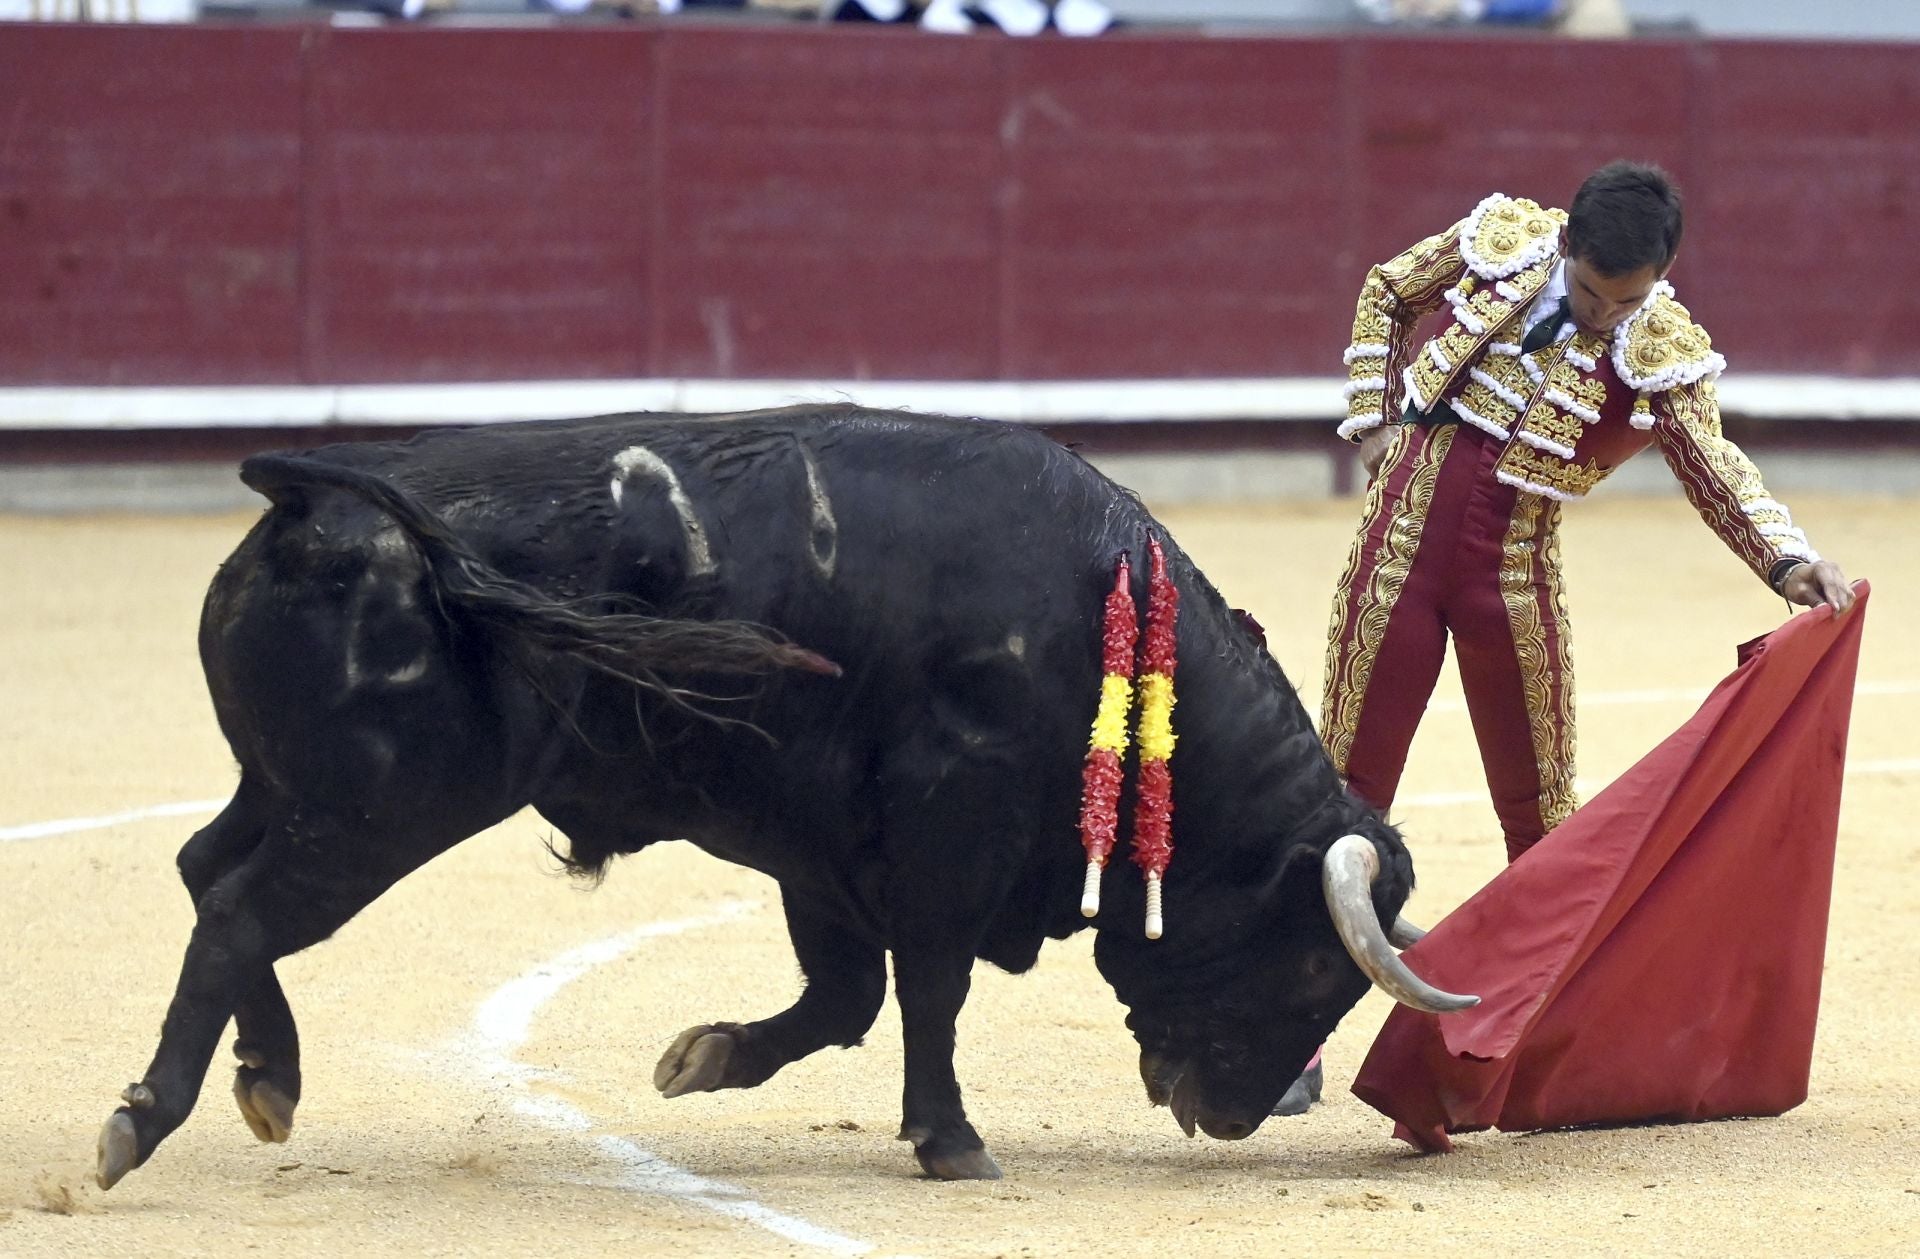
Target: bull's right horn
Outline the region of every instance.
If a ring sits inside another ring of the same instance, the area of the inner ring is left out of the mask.
[[[1448,993],[1421,980],[1398,956],[1380,923],[1372,901],[1371,885],[1379,871],[1379,857],[1372,843],[1360,835],[1347,835],[1335,842],[1325,855],[1323,866],[1323,890],[1332,920],[1350,956],[1371,981],[1399,1002],[1425,1012],[1437,1014],[1469,1008],[1479,1003],[1479,996]]]
[[[1388,932],[1388,939],[1395,949],[1403,950],[1411,947],[1426,936],[1427,931],[1399,915]]]

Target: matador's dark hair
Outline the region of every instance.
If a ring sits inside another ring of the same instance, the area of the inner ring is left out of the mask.
[[[1649,266],[1662,271],[1674,258],[1682,235],[1683,210],[1680,192],[1669,175],[1660,167],[1620,160],[1599,168],[1584,181],[1573,200],[1567,229],[1569,255],[1580,257],[1606,276],[1621,276]]]

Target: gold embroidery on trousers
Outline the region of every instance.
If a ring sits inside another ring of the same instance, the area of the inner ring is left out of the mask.
[[[1392,614],[1415,558],[1440,468],[1458,429],[1451,425],[1429,430],[1400,502],[1385,502],[1385,484],[1408,443],[1420,436],[1421,430],[1404,426],[1369,490],[1361,527],[1335,595],[1323,692],[1321,736],[1339,772],[1345,774],[1372,668]],[[1383,511],[1391,513],[1375,567],[1363,588],[1355,589],[1367,555],[1372,527]]]
[[[1503,542],[1500,581],[1515,650],[1515,663],[1521,678],[1540,791],[1539,805],[1544,828],[1549,831],[1573,812],[1577,802],[1573,786],[1575,746],[1566,621],[1561,589],[1558,532],[1558,504],[1531,494],[1517,495],[1512,520]],[[1533,577],[1537,554],[1559,629],[1558,652],[1549,644]]]

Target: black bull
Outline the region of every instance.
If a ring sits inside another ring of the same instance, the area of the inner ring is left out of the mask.
[[[1077,932],[1084,858],[1076,834],[1081,768],[1101,681],[1100,614],[1118,554],[1130,553],[1143,608],[1146,536],[1160,538],[1179,592],[1174,855],[1165,890],[1166,938],[1143,939],[1143,880],[1119,853],[1105,870],[1096,962],[1127,1008],[1150,1098],[1218,1138],[1249,1135],[1373,977],[1408,999],[1384,934],[1412,888],[1411,860],[1397,833],[1344,789],[1285,675],[1133,496],[1039,434],[996,424],[818,407],[724,417],[627,417],[492,427],[248,460],[241,475],[273,503],[211,583],[199,643],[215,711],[242,771],[234,799],[178,857],[198,916],[154,1059],[101,1132],[98,1179],[111,1186],[187,1118],[229,1016],[237,1023],[235,1097],[256,1136],[284,1141],[301,1091],[298,1035],[272,963],[326,938],[409,871],[530,804],[567,837],[567,864],[586,874],[657,841],[682,839],[776,879],[805,987],[791,1008],[759,1021],[690,1028],[665,1051],[654,1080],[666,1095],[752,1085],[827,1045],[858,1045],[882,1005],[890,950],[906,1046],[902,1133],[932,1176],[996,1177],[999,1170],[965,1115],[951,1060],[975,958],[1018,973],[1034,965],[1043,940]],[[1336,929],[1329,848],[1360,856],[1356,927]]]

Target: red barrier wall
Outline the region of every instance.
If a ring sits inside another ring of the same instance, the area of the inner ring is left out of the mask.
[[[1283,39],[1129,34],[1089,41],[933,37],[903,30],[667,25],[533,30],[13,26],[0,27],[0,384],[308,383],[662,376],[1009,379],[1335,374],[1364,268],[1461,215],[1493,188],[1564,204],[1588,168],[1622,153],[1663,161],[1683,179],[1692,209],[1675,283],[1738,369],[1920,375],[1920,207],[1920,49],[1897,45],[1552,41],[1525,37]]]

